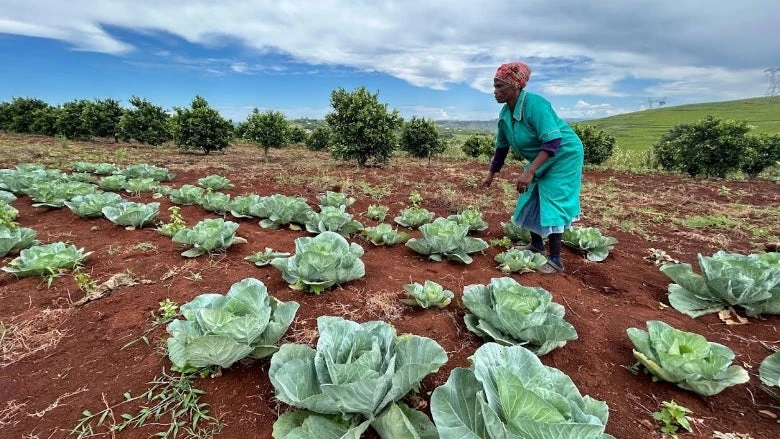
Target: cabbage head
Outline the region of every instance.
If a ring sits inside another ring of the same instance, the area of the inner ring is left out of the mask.
[[[499,265],[499,269],[506,273],[514,272],[519,273],[531,272],[538,269],[546,263],[547,259],[543,255],[527,250],[522,250],[515,248],[510,248],[507,251],[497,254],[494,259]]]
[[[360,258],[364,252],[363,248],[355,243],[350,243],[342,236],[334,232],[326,231],[314,237],[303,237],[295,239],[295,254],[290,257],[273,259],[270,264],[282,272],[284,280],[289,283],[291,288],[319,294],[329,287],[365,276],[365,266]]]
[[[574,249],[587,252],[586,257],[589,261],[600,262],[606,259],[611,249],[618,241],[616,238],[603,236],[598,229],[591,227],[572,227],[563,231],[562,238],[562,243]]]
[[[94,218],[103,216],[102,209],[106,206],[120,204],[123,200],[119,194],[112,192],[104,192],[100,193],[93,193],[74,197],[69,201],[63,203],[75,214],[80,217],[89,217]]]
[[[558,369],[546,366],[530,351],[521,346],[503,346],[493,343],[487,343],[479,348],[471,358],[472,365],[468,368],[455,368],[445,384],[435,389],[431,397],[431,413],[441,439],[543,439],[560,438],[583,439],[605,439],[613,437],[605,433],[608,416],[608,407],[606,403],[581,394],[570,378]]]
[[[345,211],[346,207],[342,205],[338,207],[330,206],[322,206],[319,213],[311,211],[305,225],[308,232],[317,234],[326,231],[336,232],[345,237],[349,237],[363,229],[363,225],[359,221],[353,220],[353,216]]]
[[[42,276],[56,276],[62,269],[72,269],[80,265],[92,252],[84,252],[84,248],[78,249],[73,245],[62,242],[56,242],[51,244],[41,245],[35,245],[20,251],[20,255],[14,259],[6,266],[2,270],[13,274],[19,277],[24,277],[37,275]]]
[[[425,224],[419,228],[423,235],[422,239],[412,238],[404,244],[420,254],[428,256],[430,260],[439,261],[446,259],[469,264],[474,260],[467,254],[485,250],[490,246],[484,240],[467,236],[469,229],[468,224],[462,224],[443,218],[437,218],[433,223]]]
[[[173,365],[173,370],[184,372],[212,366],[229,367],[237,361],[246,357],[258,359],[270,356],[278,349],[274,344],[284,335],[294,318],[299,306],[296,301],[282,302],[269,295],[265,286],[261,281],[253,278],[247,278],[232,285],[226,295],[212,293],[199,295],[179,308],[185,320],[177,319],[168,324],[167,330],[171,337],[167,339],[168,355]]]
[[[375,245],[393,245],[406,242],[409,238],[409,235],[405,232],[396,230],[389,224],[385,223],[381,223],[376,226],[364,228],[361,232],[361,234]]]
[[[709,257],[697,255],[702,274],[694,273],[690,264],[665,264],[659,269],[675,282],[668,287],[670,304],[676,309],[694,318],[719,311],[727,306],[738,306],[744,308],[748,316],[763,314],[780,314],[780,253],[775,252],[771,253],[744,255],[720,251]]]
[[[744,368],[731,364],[735,354],[727,347],[707,340],[699,334],[681,331],[661,321],[647,321],[647,331],[636,328],[628,328],[627,333],[635,347],[633,352],[638,361],[656,378],[673,383],[684,389],[706,396],[712,396],[730,386],[747,382],[750,378]]]
[[[239,226],[238,224],[221,218],[215,219],[206,219],[199,222],[191,229],[186,228],[179,231],[171,238],[176,243],[192,246],[192,248],[182,253],[182,256],[189,257],[196,257],[204,254],[227,249],[229,247],[234,244],[248,242],[243,238],[236,236],[236,231]]]
[[[759,366],[759,376],[764,389],[772,396],[777,399],[780,399],[780,352],[775,352],[764,359]]]
[[[546,290],[540,287],[530,287],[522,286],[510,277],[492,278],[489,285],[478,284],[466,286],[462,298],[464,304],[469,311],[464,318],[467,328],[483,338],[505,345],[522,345],[540,356],[565,345],[567,341],[577,339],[577,333],[573,326],[563,319],[565,310],[563,306],[552,301],[552,295]]]
[[[22,227],[8,227],[0,224],[0,257],[3,257],[10,253],[22,250],[23,249],[28,248],[39,243],[36,239],[37,233],[34,229]]]
[[[263,218],[259,224],[262,228],[280,229],[283,225],[291,224],[290,228],[298,230],[298,226],[292,226],[292,224],[300,224],[302,225],[306,223],[312,210],[304,198],[298,197],[292,197],[279,194],[275,194],[270,196],[261,197],[258,203],[252,206],[250,214],[256,217]]]
[[[277,399],[289,405],[322,415],[340,415],[348,426],[339,435],[309,436],[293,435],[289,437],[357,437],[371,424],[383,439],[436,438],[434,428],[427,416],[395,402],[417,387],[424,377],[438,370],[448,360],[444,349],[431,339],[415,335],[397,335],[393,327],[385,322],[372,321],[361,324],[338,317],[322,316],[317,319],[319,338],[316,349],[300,344],[285,344],[272,356],[269,376]],[[284,414],[274,427],[274,438],[287,437],[280,431],[303,426],[305,418],[298,414]],[[315,416],[316,423],[325,426],[323,421]]]
[[[101,209],[104,216],[112,222],[116,224],[128,227],[142,227],[147,224],[152,223],[159,213],[159,202],[153,202],[148,204],[127,201],[116,204],[106,206]]]

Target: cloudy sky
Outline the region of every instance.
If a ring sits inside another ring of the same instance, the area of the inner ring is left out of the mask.
[[[564,118],[593,118],[643,109],[665,100],[666,106],[764,96],[770,83],[768,68],[780,68],[780,0],[742,0],[734,3],[697,0],[501,0],[483,2],[471,0],[321,1],[183,0],[1,0],[0,5],[0,102],[24,96],[41,98],[54,105],[78,98],[116,98],[125,103],[134,94],[167,108],[188,105],[195,95],[202,95],[226,117],[242,121],[253,108],[280,110],[291,118],[305,117],[322,118],[329,110],[329,96],[332,89],[365,86],[402,115],[441,119],[494,119],[500,108],[492,98],[492,77],[501,62],[523,60],[534,69],[527,90],[545,95]]]

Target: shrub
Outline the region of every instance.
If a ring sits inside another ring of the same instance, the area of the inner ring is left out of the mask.
[[[57,128],[57,133],[64,136],[69,139],[87,139],[91,138],[89,129],[82,116],[85,111],[91,104],[88,100],[79,99],[64,103],[59,113],[56,124]]]
[[[365,166],[370,158],[377,164],[388,162],[396,145],[395,131],[400,127],[402,120],[396,109],[389,113],[386,105],[378,102],[378,93],[372,94],[364,87],[360,87],[350,93],[341,88],[334,90],[331,94],[331,105],[334,111],[325,116],[326,121],[333,131],[334,140],[331,151],[332,157],[343,160],[356,160],[359,166]]]
[[[35,110],[32,115],[32,120],[29,127],[30,133],[51,136],[55,136],[57,133],[57,121],[61,112],[60,108],[51,106],[46,107]]]
[[[583,143],[584,151],[584,162],[590,164],[599,165],[603,163],[612,156],[616,140],[615,138],[604,131],[585,125],[574,125],[573,129]]]
[[[171,139],[171,133],[168,123],[169,117],[166,111],[161,107],[155,105],[145,99],[139,97],[133,96],[129,101],[134,108],[127,111],[120,117],[119,130],[119,137],[126,141],[133,139],[143,143],[155,146],[160,145]]]
[[[118,141],[119,125],[123,110],[118,101],[110,98],[102,100],[97,99],[89,105],[85,107],[82,116],[83,122],[90,135],[97,137],[113,137],[115,141]]]
[[[305,141],[306,148],[312,151],[317,151],[325,149],[329,149],[332,137],[332,130],[326,125],[320,125],[313,129]]]
[[[482,155],[492,156],[495,150],[494,139],[490,136],[482,134],[473,134],[465,140],[461,148],[466,155],[470,157],[477,158]]]
[[[283,113],[271,110],[261,113],[256,107],[248,117],[246,123],[246,128],[244,134],[244,138],[258,144],[263,148],[264,154],[267,158],[268,149],[272,147],[276,148],[280,148],[284,146],[287,138],[289,126]]]
[[[0,108],[0,129],[6,130],[19,133],[31,133],[30,127],[33,122],[33,115],[36,111],[50,107],[47,103],[39,99],[33,98],[15,98],[9,103],[4,103]]]
[[[713,116],[708,116],[693,124],[683,124],[676,126],[662,136],[653,149],[659,164],[666,170],[685,172],[691,176],[712,176],[724,178],[728,173],[739,169],[745,152],[748,141],[747,134],[750,129],[745,121],[723,121]]]
[[[765,169],[774,165],[780,161],[780,135],[761,134],[757,136],[749,136],[740,169],[751,178],[755,178]]]
[[[428,158],[429,163],[434,155],[442,154],[446,148],[446,144],[442,139],[436,126],[432,120],[421,119],[413,118],[404,124],[401,136],[401,149],[407,152],[414,157],[419,158]]]
[[[190,108],[175,108],[176,114],[172,117],[171,124],[174,141],[179,148],[186,151],[201,150],[208,154],[212,151],[218,151],[227,147],[232,139],[233,124],[229,120],[222,118],[218,111],[210,107],[207,101],[202,96],[196,96],[193,100]]]
[[[292,144],[300,144],[304,143],[307,137],[306,131],[302,128],[296,125],[289,125],[288,130],[288,141]]]

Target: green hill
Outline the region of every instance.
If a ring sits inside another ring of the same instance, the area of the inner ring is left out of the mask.
[[[755,128],[756,133],[780,134],[780,98],[764,97],[730,101],[684,105],[647,110],[591,120],[577,122],[577,124],[589,125],[605,131],[616,138],[617,148],[630,155],[647,151],[657,142],[660,136],[676,125],[695,122],[709,115],[724,119],[746,121]]]

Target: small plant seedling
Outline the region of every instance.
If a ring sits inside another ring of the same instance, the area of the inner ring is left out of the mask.
[[[92,279],[89,274],[86,273],[79,270],[75,270],[73,276],[74,280],[81,291],[87,293],[98,292],[99,288],[95,280]]]
[[[185,229],[187,225],[180,213],[181,209],[179,206],[173,206],[168,209],[170,212],[170,219],[168,223],[161,224],[158,231],[165,236],[173,237],[178,231]]]
[[[167,298],[160,302],[159,303],[159,314],[156,318],[156,324],[164,324],[169,322],[173,320],[178,314],[178,304],[172,301],[168,298]]]
[[[412,206],[416,207],[420,207],[423,200],[423,198],[420,193],[416,191],[412,191],[410,194],[408,199]]]
[[[692,431],[687,414],[692,412],[687,408],[677,404],[673,399],[671,402],[663,401],[661,410],[653,413],[653,418],[661,423],[660,431],[664,434],[672,438],[677,439],[677,432],[681,428],[689,432]]]
[[[513,244],[510,238],[506,236],[503,237],[498,239],[490,239],[489,243],[491,247],[499,247],[510,248]]]

